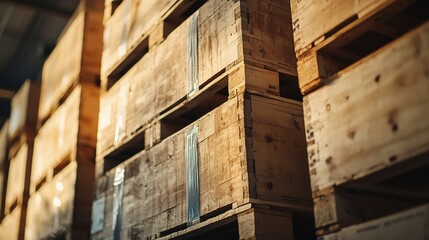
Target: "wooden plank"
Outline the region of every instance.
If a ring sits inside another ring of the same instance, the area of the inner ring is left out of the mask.
[[[24,231],[20,232],[20,228],[22,229],[20,225],[20,221],[22,209],[19,205],[18,207],[14,209],[14,211],[6,216],[2,221],[0,227],[0,231],[2,234],[2,239],[24,239],[23,236],[23,232]]]
[[[382,239],[386,239],[399,240],[409,238],[419,240],[427,239],[429,226],[426,220],[429,213],[428,205],[424,205],[419,207],[418,207],[371,221],[345,228],[339,232],[325,236],[321,239],[326,240],[337,240],[348,239],[352,240],[365,239],[371,240]]]
[[[6,214],[10,213],[12,209],[16,207],[17,205],[22,206],[24,199],[25,194],[24,192],[29,190],[25,190],[26,172],[27,160],[31,161],[31,159],[26,159],[28,158],[29,147],[27,143],[24,143],[20,148],[16,155],[11,159],[9,169],[7,189],[5,201],[5,212]]]
[[[244,205],[253,199],[259,199],[267,204],[275,202],[302,210],[305,206],[309,209],[308,203],[310,198],[309,183],[305,177],[308,173],[306,166],[304,135],[303,128],[297,130],[292,121],[286,128],[282,123],[289,118],[302,119],[302,112],[297,109],[298,104],[285,101],[267,99],[263,97],[245,98],[242,92],[192,123],[150,148],[146,149],[118,166],[125,168],[125,172],[121,238],[144,238],[176,233],[186,228],[187,219],[186,208],[186,175],[184,134],[198,124],[198,138],[200,189],[200,212],[202,221],[213,218],[228,210]],[[114,199],[113,182],[115,169],[98,179],[95,199],[105,198],[104,229],[93,234],[93,239],[104,239],[112,236],[112,207]],[[283,132],[285,136],[291,136],[290,142],[273,141],[279,147],[267,149],[271,153],[270,157],[262,157],[264,146],[252,148],[246,141],[246,137],[258,139],[260,126],[265,121],[266,126],[273,125],[270,133],[277,131]],[[273,191],[262,192],[266,185],[262,184],[257,190],[258,195],[251,195],[249,181],[253,181],[255,174],[248,166],[252,160],[247,157],[247,148],[258,151],[257,160],[261,165],[278,164],[278,173],[264,175],[262,167],[257,169],[256,181],[271,181],[275,186]],[[256,134],[249,135],[245,130],[245,121],[254,122]],[[261,108],[267,109],[263,114],[246,117],[245,111],[261,111]],[[246,105],[251,98],[255,103],[255,110]],[[271,122],[260,115],[273,115]],[[285,154],[290,155],[287,161],[283,161]],[[289,173],[290,179],[282,178]],[[304,197],[307,201],[299,202]]]
[[[239,230],[240,240],[253,239],[268,239],[279,240],[294,239],[293,232],[292,221],[292,217],[291,213],[269,210],[253,208],[245,212],[238,214],[238,224]]]
[[[400,2],[403,4],[409,4],[413,2],[409,0],[401,1],[390,0],[374,1],[366,0],[362,1],[352,0],[343,1],[331,0],[327,1],[307,0],[291,0],[292,19],[295,43],[295,49],[298,57],[299,56],[322,40],[328,37],[359,18],[365,18],[377,13],[391,5]]]
[[[102,45],[98,43],[102,42],[102,31],[103,5],[102,1],[84,1],[78,7],[54,50],[46,61],[43,68],[42,79],[40,103],[38,118],[39,122],[39,127],[44,123],[49,115],[61,104],[77,83],[81,83],[88,82],[94,84],[96,83],[99,75],[101,60]]]
[[[429,126],[427,122],[420,119],[427,119],[426,115],[429,99],[426,93],[429,88],[427,70],[428,55],[421,53],[426,53],[429,31],[429,24],[427,23],[421,27],[401,38],[343,72],[329,84],[308,95],[304,99],[304,106],[307,135],[308,150],[312,187],[314,192],[355,179],[361,178],[375,172],[405,161],[410,158],[429,150]]]
[[[39,101],[40,87],[38,83],[30,80],[26,80],[21,87],[16,93],[13,98],[11,104],[11,117],[8,134],[10,139],[15,139],[17,135],[23,132],[33,139],[36,129],[37,117],[38,105]]]
[[[148,31],[155,27],[165,13],[176,4],[182,1],[174,0],[170,0],[156,1],[152,0],[148,1],[124,0],[115,10],[114,14],[105,22],[104,39],[104,46],[101,70],[104,79],[104,74],[111,69],[122,57],[142,40],[142,36],[147,35]]]

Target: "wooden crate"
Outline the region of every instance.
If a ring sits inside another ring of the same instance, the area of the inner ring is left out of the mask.
[[[6,120],[2,127],[0,129],[0,219],[2,219],[4,215],[5,200],[6,192],[7,177],[8,171],[9,162],[8,155],[8,130],[9,120]]]
[[[21,87],[16,93],[12,100],[11,105],[11,111],[10,122],[9,126],[8,135],[11,140],[11,144],[10,154],[13,155],[15,154],[22,144],[28,141],[33,141],[36,134],[36,130],[37,116],[40,92],[40,84],[34,81],[30,80],[26,80]]]
[[[97,111],[99,103],[98,98],[99,88],[93,85],[81,84],[76,87],[62,105],[59,107],[39,130],[35,139],[34,154],[34,162],[32,166],[31,186],[30,187],[31,192],[35,192],[43,183],[51,178],[68,162],[77,161],[84,164],[93,164],[95,156],[95,152],[97,125],[98,120]]]
[[[247,89],[259,91],[277,95],[282,95],[284,79],[292,78],[296,75],[295,60],[292,47],[291,30],[288,24],[284,24],[284,20],[289,18],[289,12],[286,1],[274,4],[271,9],[267,9],[264,1],[209,1],[204,5],[189,19],[175,29],[165,40],[142,57],[120,80],[115,83],[108,79],[103,79],[105,87],[113,85],[102,97],[101,102],[98,154],[104,154],[109,148],[122,144],[122,138],[126,139],[140,131],[149,123],[172,108],[184,102],[189,101],[192,97],[188,75],[193,72],[198,75],[196,95],[209,89],[232,75],[239,75],[229,83],[229,92],[233,92],[238,88],[245,84]],[[198,44],[197,65],[188,66],[190,60],[188,42],[189,32],[196,15],[198,15]]]
[[[334,187],[344,185],[354,180],[364,181],[384,169],[383,179],[427,166],[427,154],[429,150],[429,126],[427,110],[429,106],[429,79],[428,75],[429,45],[429,21],[421,26],[341,72],[326,85],[304,97],[304,108],[311,183],[315,204],[316,226],[320,228],[332,226],[343,227],[364,220],[366,216],[350,217],[354,211],[347,211],[348,200],[338,198]],[[429,200],[424,188],[411,194],[408,200],[422,199]],[[383,206],[383,202],[375,198],[362,205],[378,202]],[[388,195],[396,195],[391,190]],[[418,180],[415,184],[427,181]]]
[[[47,238],[64,239],[89,239],[89,235],[91,203],[92,181],[93,167],[78,163],[76,161],[68,163],[58,174],[41,186],[31,197],[28,204],[28,212],[26,224],[26,239],[43,239]]]
[[[318,238],[322,240],[357,240],[362,239],[371,240],[386,239],[397,240],[408,239],[423,240],[427,239],[429,226],[427,220],[429,216],[429,207],[427,204],[422,206],[391,215],[382,218],[346,228],[337,233]]]
[[[306,0],[302,1],[293,0],[292,5],[292,16],[294,25],[295,48],[298,59],[298,72],[301,90],[303,94],[308,94],[331,80],[340,71],[357,62],[373,52],[411,30],[429,19],[429,14],[426,10],[429,6],[428,1],[416,0],[391,0],[369,1],[339,1],[335,0],[323,1]]]
[[[146,34],[138,33],[137,36],[141,38],[142,44],[124,44],[130,47],[139,49],[130,49],[115,66],[106,66],[105,62],[117,61],[114,57],[121,49],[117,43],[110,50],[109,43],[105,44],[102,61],[103,65],[101,72],[103,81],[116,81],[142,57],[151,60],[141,60],[150,62],[150,68],[160,68],[164,70],[173,68],[169,74],[187,74],[179,72],[186,71],[188,63],[187,59],[189,22],[198,11],[198,50],[198,59],[199,81],[204,82],[230,65],[245,60],[249,63],[271,69],[280,69],[288,73],[296,74],[292,37],[292,30],[290,24],[290,14],[289,1],[282,0],[272,4],[268,0],[234,1],[216,0],[207,2],[197,10],[188,11],[187,15],[178,15],[176,11],[182,11],[189,5],[189,1],[176,1],[175,7],[161,19],[155,19],[161,23],[149,35],[156,39],[160,38],[163,40],[153,40]],[[114,15],[119,14],[108,20],[116,24],[119,31],[127,31],[116,17],[125,21],[130,21],[120,15],[120,11],[124,10],[128,1],[124,1],[118,8]],[[124,36],[123,34],[115,33],[106,25],[105,38],[111,41]],[[145,57],[157,46],[168,38],[172,38],[164,46],[160,53],[153,53],[158,57]],[[159,35],[159,31],[159,27],[163,37],[153,37]],[[170,52],[172,48],[176,49],[174,53]],[[138,54],[134,52],[139,50],[143,52]],[[161,59],[172,59],[167,62]],[[173,20],[178,23],[170,24]],[[144,11],[151,11],[145,7]],[[164,67],[157,64],[166,64]],[[163,3],[172,1],[160,1]],[[141,26],[137,24],[129,26]],[[106,82],[105,85],[113,85]],[[162,30],[166,28],[170,30]]]
[[[40,103],[38,117],[40,127],[55,110],[65,99],[74,87],[80,83],[97,83],[99,75],[101,61],[103,28],[102,24],[103,12],[103,1],[86,0],[81,2],[53,51],[46,61],[43,67]]]
[[[22,219],[21,213],[22,209],[19,205],[18,207],[14,209],[12,213],[8,214],[2,221],[0,227],[1,239],[24,239],[23,225],[21,224],[20,219]]]
[[[123,239],[167,236],[185,228],[187,224],[186,163],[186,148],[185,135],[197,126],[198,138],[200,193],[200,223],[230,211],[237,213],[239,207],[248,204],[260,204],[266,206],[275,206],[305,212],[311,212],[311,205],[301,103],[278,97],[271,98],[258,95],[239,93],[215,109],[189,125],[167,137],[152,147],[144,150],[99,178],[96,183],[94,208],[93,219],[95,226],[93,239],[103,239],[113,236],[112,223],[115,201],[122,201],[123,215],[121,233]],[[119,200],[114,197],[115,188],[113,184],[116,173],[122,167],[125,172],[123,198]],[[117,163],[114,157],[96,163],[102,165],[109,161]]]

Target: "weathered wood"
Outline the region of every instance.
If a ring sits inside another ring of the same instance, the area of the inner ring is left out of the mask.
[[[356,19],[350,19],[343,24],[336,27],[324,37],[301,51],[297,50],[298,62],[299,83],[302,94],[308,94],[327,83],[339,72],[357,62],[425,22],[429,19],[429,12],[421,10],[429,7],[428,3],[424,1],[402,0],[396,1],[378,1],[375,3],[369,3],[369,1],[354,1],[358,6],[361,2],[364,5],[369,4],[361,15],[357,15]],[[345,7],[350,1],[335,3],[332,1],[324,1],[321,5],[327,3],[330,9],[339,6]],[[349,8],[341,13],[360,9],[360,7],[356,9]],[[317,20],[311,26],[319,26]],[[335,14],[331,17],[325,19],[336,19]],[[402,19],[401,24],[398,23],[398,19]],[[320,17],[324,14],[315,14]],[[318,4],[310,4],[314,7]],[[324,27],[316,27],[321,30]],[[315,33],[312,30],[309,34]]]
[[[27,223],[29,231],[28,239],[37,239],[51,235],[57,236],[64,235],[68,239],[87,239],[89,235],[90,219],[90,211],[92,200],[92,190],[94,174],[94,166],[97,124],[99,87],[90,84],[80,84],[75,87],[63,104],[59,107],[39,130],[35,140],[34,162],[32,166],[31,187],[31,196],[29,206],[29,215]]]
[[[428,205],[423,205],[425,206],[418,207],[395,214],[391,215],[375,220],[342,229],[340,232],[325,236],[319,239],[326,240],[352,240],[365,239],[369,240],[388,239],[396,240],[409,239],[423,240],[427,239],[429,226],[428,225],[427,219],[429,215],[429,209]]]
[[[8,135],[11,140],[13,146],[11,150],[11,155],[15,154],[20,145],[26,141],[32,141],[36,133],[36,129],[38,106],[39,102],[40,90],[40,84],[34,81],[30,80],[26,80],[21,87],[16,93],[12,100],[11,105],[11,114]]]
[[[89,239],[90,213],[90,200],[81,198],[83,194],[91,198],[92,185],[87,183],[93,181],[87,178],[92,175],[93,167],[84,165],[80,165],[76,162],[70,162],[64,169],[47,182],[34,194],[30,197],[28,208],[28,214],[26,226],[26,239],[38,239],[55,236],[55,237],[66,236],[65,239]]]
[[[429,89],[428,73],[428,53],[429,23],[426,24],[384,48],[343,72],[329,84],[304,97],[304,106],[312,189],[316,191],[354,179],[361,178],[374,172],[396,164],[429,150],[429,123],[422,120],[428,118],[426,109],[429,105],[429,97],[427,93]]]
[[[306,161],[303,128],[293,121],[302,122],[302,111],[298,102],[283,100],[275,100],[260,96],[247,96],[242,93],[235,96],[212,111],[150,148],[145,150],[118,166],[125,168],[123,207],[122,238],[141,238],[158,236],[186,227],[186,192],[185,133],[196,125],[198,126],[198,145],[199,157],[201,221],[220,215],[227,210],[236,208],[250,202],[253,199],[265,200],[267,204],[277,202],[296,209],[311,208],[308,180],[308,171],[300,171],[306,168]],[[104,221],[103,230],[93,234],[93,239],[102,239],[112,236],[112,208],[114,196],[113,179],[116,171],[112,170],[96,181],[95,199],[105,199],[105,209],[100,213]],[[271,136],[268,145],[258,146],[252,145],[247,141],[266,142],[267,136]],[[287,135],[287,141],[280,140],[278,134]],[[264,115],[276,116],[268,121]],[[259,153],[263,151],[270,151],[268,156]],[[264,113],[259,116],[257,112],[264,108]],[[245,125],[245,122],[252,122],[251,126]],[[290,123],[284,127],[284,121]]]
[[[348,25],[360,19],[369,17],[376,14],[384,9],[396,4],[407,6],[415,1],[411,0],[385,0],[377,1],[365,0],[361,1],[353,0],[340,1],[336,0],[321,1],[313,0],[291,0],[291,4],[293,28],[295,43],[295,49],[298,56]]]
[[[95,1],[87,0],[81,2],[76,11],[69,24],[64,31],[56,47],[46,61],[43,67],[41,91],[40,104],[38,118],[40,127],[54,111],[60,105],[75,86],[80,83],[90,83],[94,84],[98,81],[101,62],[102,42],[103,29],[102,25],[103,11],[103,1]]]
[[[254,208],[249,210],[238,215],[239,239],[242,240],[266,239],[279,240],[294,239],[292,223],[292,215],[291,213]]]

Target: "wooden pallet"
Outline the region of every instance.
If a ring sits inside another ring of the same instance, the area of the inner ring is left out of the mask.
[[[30,191],[32,193],[36,191],[45,180],[46,176],[54,176],[61,168],[62,162],[73,161],[77,161],[84,164],[93,164],[95,157],[96,136],[98,117],[98,107],[99,103],[98,98],[99,88],[90,84],[81,84],[76,87],[65,101],[55,112],[38,132],[38,134],[35,139],[34,162],[32,169],[32,173]]]
[[[89,84],[79,84],[68,97],[39,130],[35,140],[35,147],[30,186],[31,193],[27,225],[28,233],[28,239],[38,239],[49,236],[65,236],[69,239],[88,239],[89,233],[91,200],[94,177],[96,136],[97,124],[99,87]]]
[[[68,96],[77,84],[81,83],[86,83],[99,84],[99,76],[101,60],[103,28],[102,24],[103,12],[103,1],[83,1],[78,7],[74,15],[63,32],[57,45],[43,66],[40,104],[38,116],[38,127],[42,126]]]
[[[396,240],[409,239],[422,240],[427,239],[429,226],[426,219],[429,217],[429,207],[427,204],[422,206],[391,215],[375,220],[349,227],[346,228],[337,233],[332,234],[319,238],[321,240],[341,240],[345,239],[350,240],[354,240],[365,239],[370,240],[387,239]]]
[[[429,123],[423,119],[428,119],[429,96],[426,92],[429,88],[428,65],[429,57],[428,53],[429,21],[421,26],[340,73],[326,85],[304,97],[304,108],[311,182],[315,204],[316,226],[320,228],[329,228],[327,232],[365,219],[365,215],[348,221],[347,207],[342,206],[343,211],[332,210],[337,203],[348,206],[348,200],[338,200],[334,189],[358,180],[362,181],[378,174],[386,180],[399,174],[403,174],[428,165],[427,154],[429,150]],[[427,199],[427,192],[421,190],[420,194],[412,193],[409,199]],[[387,193],[400,196],[405,192],[395,193],[388,189]],[[380,189],[373,189],[374,185],[369,190],[378,192]],[[367,185],[356,188],[365,190]],[[366,207],[365,203],[357,206]],[[387,190],[381,189],[383,194]]]
[[[185,90],[176,92],[183,92],[178,95],[171,91],[163,91],[164,87],[150,81],[148,86],[142,81],[136,82],[132,85],[124,78],[112,87],[101,99],[98,136],[97,154],[98,158],[108,155],[130,142],[141,141],[142,137],[145,137],[144,147],[150,147],[166,137],[161,136],[159,128],[161,121],[167,122],[175,119],[181,121],[181,125],[188,123],[221,104],[231,97],[235,96],[236,92],[244,89],[273,94],[296,99],[300,98],[298,89],[296,85],[296,77],[270,70],[240,63],[237,65],[233,65],[217,74],[213,78],[201,85],[199,90],[191,96],[187,96]],[[182,117],[187,111],[195,116],[187,116],[191,119],[186,120]],[[156,132],[150,134],[151,129]],[[169,134],[165,131],[163,135]],[[148,94],[141,94],[143,91]]]
[[[103,162],[97,162],[97,168],[104,168],[110,162],[109,169],[115,167],[97,180],[95,195],[96,201],[101,201],[105,207],[95,214],[102,223],[102,230],[93,235],[95,239],[112,236],[112,207],[115,201],[113,194],[114,190],[113,181],[118,168],[125,168],[123,208],[122,238],[128,238],[132,228],[141,230],[142,237],[148,237],[160,233],[167,235],[186,227],[186,177],[185,154],[185,134],[198,125],[198,142],[200,178],[201,220],[221,215],[225,212],[255,200],[265,203],[305,212],[311,212],[311,203],[309,191],[301,106],[298,102],[278,97],[270,98],[241,92],[218,107],[187,126],[180,127],[153,146],[144,150],[122,163],[114,162],[117,157],[105,158]]]
[[[296,75],[296,61],[294,57],[292,38],[292,31],[284,21],[290,22],[290,14],[288,6],[288,1],[282,0],[268,8],[265,0],[253,0],[251,1],[208,1],[197,10],[197,7],[206,1],[199,1],[197,6],[190,5],[190,1],[180,1],[167,13],[163,17],[157,27],[140,37],[138,44],[131,45],[127,53],[112,67],[108,68],[102,68],[102,84],[106,90],[125,74],[130,78],[135,78],[138,73],[140,79],[147,79],[145,85],[149,87],[149,83],[163,81],[165,86],[162,91],[174,91],[168,94],[187,92],[187,83],[188,61],[188,39],[190,19],[198,15],[197,23],[198,33],[197,49],[198,64],[194,68],[198,68],[198,80],[201,85],[230,65],[245,60],[250,64],[273,70],[281,69],[291,75]],[[105,52],[103,56],[103,63],[115,59]],[[190,7],[192,8],[184,16],[176,11],[183,12]],[[118,49],[116,45],[110,50],[117,54]],[[112,33],[108,35],[120,37],[120,35]],[[127,2],[123,2],[117,11],[122,7]],[[114,21],[112,16],[111,20],[116,23],[121,21]],[[121,24],[120,31],[124,30]],[[151,40],[151,38],[163,40]],[[171,22],[175,22],[172,27]]]
[[[429,13],[424,10],[429,7],[427,1],[399,0],[395,1],[389,0],[383,1],[324,1],[317,4],[314,0],[299,1],[313,10],[302,7],[293,7],[294,11],[295,24],[299,25],[299,29],[295,29],[295,42],[298,59],[298,70],[301,92],[307,94],[326,84],[342,70],[361,60],[373,52],[391,42],[429,19]],[[312,31],[313,27],[327,32],[318,41],[309,36],[313,34],[320,34],[319,31]],[[354,2],[356,8],[350,8],[350,2]],[[300,45],[309,42],[310,46]],[[325,17],[327,13],[331,17]],[[329,30],[323,30],[325,26]],[[339,23],[340,19],[345,22]]]
[[[25,239],[44,239],[48,238],[63,239],[89,239],[89,234],[91,210],[91,197],[93,177],[93,166],[82,164],[75,161],[68,163],[55,175],[44,183],[29,199],[26,226]]]

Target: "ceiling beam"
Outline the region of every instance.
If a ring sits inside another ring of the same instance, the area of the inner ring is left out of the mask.
[[[4,89],[0,89],[0,98],[6,99],[10,99],[8,100],[12,99],[15,93],[14,91]]]
[[[20,0],[0,0],[1,3],[9,3],[14,5],[18,7],[29,9],[40,12],[41,13],[68,19],[72,16],[73,12],[70,12],[62,10],[46,5],[39,4],[31,2]]]

